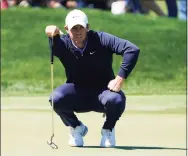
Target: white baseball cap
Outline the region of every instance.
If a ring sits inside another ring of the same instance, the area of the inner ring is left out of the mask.
[[[82,11],[77,9],[75,9],[71,11],[67,14],[65,21],[65,23],[69,30],[76,25],[82,25],[85,29],[87,26],[88,22],[88,18],[86,14]]]

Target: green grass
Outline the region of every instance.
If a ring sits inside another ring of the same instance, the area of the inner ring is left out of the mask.
[[[185,115],[186,113],[186,96],[184,95],[164,95],[144,96],[133,96],[129,95],[131,96],[127,96],[127,98],[125,114],[129,113],[144,114],[180,114]],[[47,96],[43,96],[41,97],[37,96],[31,97],[2,97],[1,100],[2,107],[1,107],[3,111],[23,111],[44,112],[49,112],[52,110],[48,101],[49,97]]]
[[[148,111],[132,110],[128,111],[122,115],[133,114],[151,115],[157,115],[155,114],[164,115],[175,115],[173,114],[180,115],[186,115],[186,110],[185,108],[182,108],[178,109],[170,109],[164,110]],[[37,113],[35,112],[44,113],[51,113],[51,110],[50,109],[46,110],[48,109],[36,109],[38,108],[34,109],[35,108],[29,109],[25,109],[19,108],[21,109],[6,109],[1,111],[6,112],[33,112]],[[102,117],[102,114],[101,115]]]
[[[186,23],[175,19],[164,18],[153,16],[145,16],[128,14],[117,16],[113,16],[110,12],[104,11],[84,9],[89,17],[89,21],[91,25],[91,29],[104,31],[128,40],[136,44],[141,50],[138,62],[135,68],[129,77],[125,82],[123,89],[127,94],[137,94],[141,95],[148,94],[185,94],[186,86]],[[1,94],[5,96],[18,95],[48,95],[51,90],[50,81],[50,66],[48,40],[45,34],[45,28],[47,25],[54,24],[63,29],[65,16],[68,10],[59,9],[55,10],[51,9],[29,9],[13,8],[1,12],[1,70]],[[55,58],[54,69],[54,87],[57,87],[65,82],[64,70],[60,62]],[[122,57],[114,56],[114,62],[113,66],[116,74],[118,72]]]

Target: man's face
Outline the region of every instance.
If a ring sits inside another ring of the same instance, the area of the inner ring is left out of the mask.
[[[86,40],[87,36],[88,28],[85,28],[81,25],[76,25],[70,30],[68,30],[68,32],[70,36],[70,37],[74,42],[78,44],[81,43],[82,43]]]

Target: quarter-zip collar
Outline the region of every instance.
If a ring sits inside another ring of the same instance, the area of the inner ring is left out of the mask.
[[[82,49],[77,47],[71,39],[71,41],[74,47],[79,51],[82,56],[83,56],[83,53],[87,46],[88,42],[88,36],[85,42],[84,48]]]

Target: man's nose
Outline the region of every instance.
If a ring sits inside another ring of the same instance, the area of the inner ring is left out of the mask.
[[[76,29],[76,33],[79,34],[81,33],[81,29]]]
[[[76,31],[80,31],[82,29],[78,28],[77,27]]]

